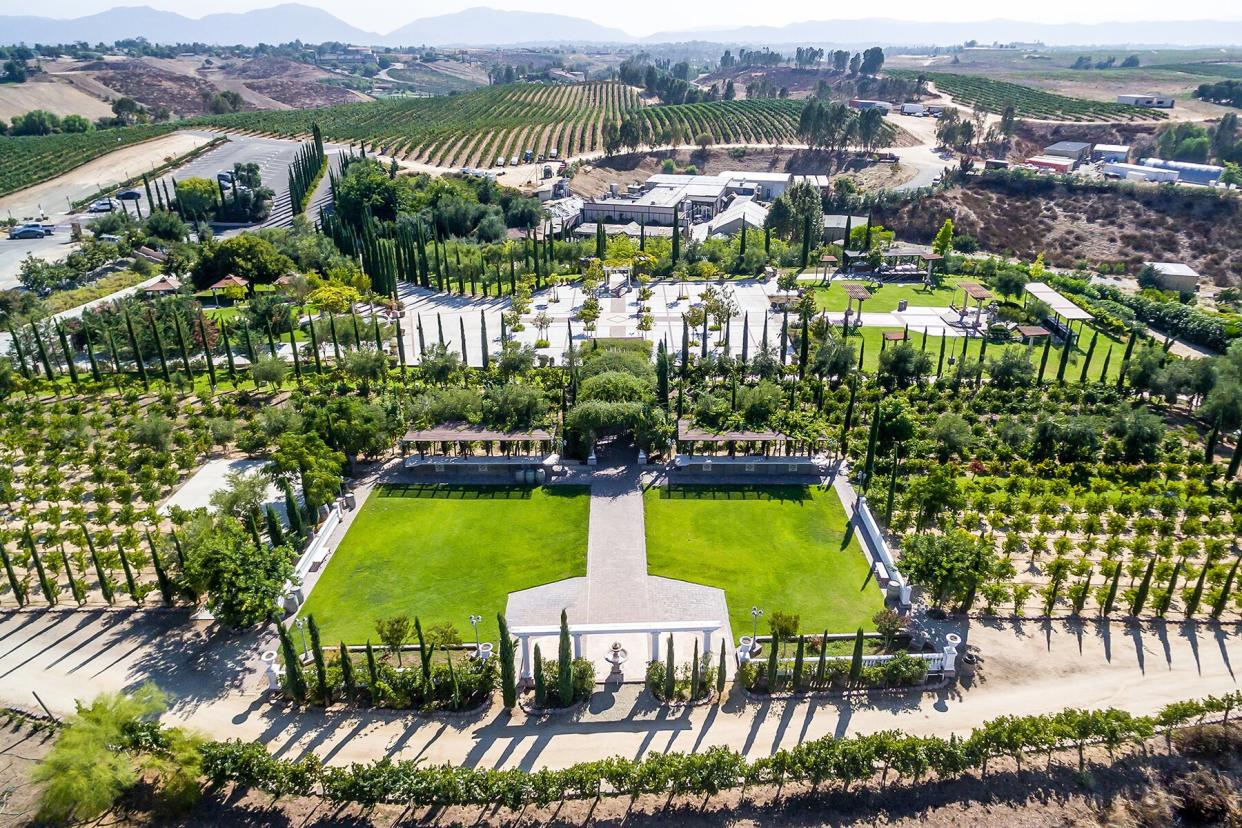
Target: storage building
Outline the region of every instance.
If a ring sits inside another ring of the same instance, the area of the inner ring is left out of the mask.
[[[1076,163],[1073,159],[1059,156],[1043,155],[1030,158],[1026,161],[1028,165],[1047,170],[1059,173],[1068,173],[1072,171]]]
[[[1108,162],[1124,163],[1128,161],[1130,146],[1124,145],[1095,144],[1091,155],[1093,161],[1110,163]]]
[[[1081,163],[1085,163],[1090,160],[1093,146],[1089,143],[1070,141],[1060,141],[1044,148],[1042,155],[1047,156],[1070,158],[1075,166]]]
[[[1120,104],[1152,108],[1174,108],[1175,98],[1148,93],[1138,94],[1132,93],[1118,95],[1116,101]]]
[[[1168,170],[1125,163],[1106,163],[1101,166],[1101,173],[1106,176],[1135,181],[1143,181],[1157,183],[1173,183],[1178,181],[1179,175],[1176,170]]]
[[[1160,286],[1164,290],[1177,291],[1183,293],[1190,293],[1197,290],[1199,282],[1199,274],[1194,269],[1183,263],[1162,262],[1144,262],[1145,266],[1150,267],[1156,272]]]
[[[1220,166],[1168,160],[1156,158],[1145,158],[1140,161],[1140,165],[1157,169],[1174,170],[1179,173],[1179,182],[1204,185],[1214,185],[1223,173],[1225,169]]]

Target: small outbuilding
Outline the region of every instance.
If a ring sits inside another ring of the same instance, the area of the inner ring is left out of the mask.
[[[1200,276],[1197,271],[1184,263],[1162,262],[1145,262],[1143,266],[1151,268],[1155,272],[1159,285],[1162,290],[1176,291],[1180,293],[1192,293],[1198,289]]]
[[[1150,108],[1173,108],[1175,104],[1175,99],[1171,97],[1158,95],[1153,93],[1126,93],[1117,95],[1116,102],[1120,104]]]
[[[1089,161],[1092,154],[1092,144],[1084,142],[1068,141],[1060,141],[1044,148],[1042,155],[1046,156],[1066,158],[1071,159],[1075,166]]]

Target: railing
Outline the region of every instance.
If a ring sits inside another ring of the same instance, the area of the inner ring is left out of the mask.
[[[857,499],[855,510],[855,517],[864,537],[864,546],[869,549],[873,557],[873,569],[878,570],[877,579],[881,573],[887,576],[888,583],[886,589],[888,596],[896,598],[902,607],[908,607],[910,603],[910,589],[892,557],[883,534],[873,516],[864,496],[860,495]]]
[[[330,554],[329,541],[333,532],[339,525],[342,518],[341,508],[338,503],[333,503],[327,516],[299,558],[294,570],[293,578],[284,585],[284,596],[281,603],[287,612],[294,612],[308,598],[308,592],[303,587],[306,575],[318,564],[322,564]]]
[[[912,658],[921,659],[927,662],[928,673],[943,673],[948,663],[950,671],[954,670],[954,664],[957,653],[956,648],[947,645],[942,652],[910,654]],[[882,664],[893,659],[894,655],[864,655],[861,660],[864,668]],[[780,675],[791,675],[797,658],[786,657],[777,659],[778,671]],[[804,671],[814,672],[818,665],[819,655],[806,655],[803,661]],[[825,662],[843,663],[848,666],[852,661],[851,656],[826,656]],[[755,661],[766,664],[762,658]]]

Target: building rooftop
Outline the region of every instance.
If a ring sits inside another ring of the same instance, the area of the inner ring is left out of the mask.
[[[1076,153],[1091,149],[1091,143],[1070,141],[1060,141],[1046,147],[1045,146],[1044,153],[1057,152],[1069,152]]]
[[[1163,262],[1144,262],[1144,266],[1150,266],[1160,274],[1170,276],[1190,276],[1199,279],[1199,273],[1189,266],[1183,263]]]

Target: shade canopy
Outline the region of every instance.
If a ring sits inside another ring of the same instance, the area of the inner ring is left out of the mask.
[[[1041,282],[1032,282],[1025,285],[1025,292],[1034,298],[1046,303],[1053,312],[1067,321],[1086,320],[1094,319],[1093,315],[1075,304],[1050,286]]]

